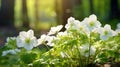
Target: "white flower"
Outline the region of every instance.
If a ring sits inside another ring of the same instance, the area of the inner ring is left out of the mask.
[[[90,31],[89,30],[87,26],[86,28],[86,24],[82,22],[81,22],[78,20],[76,20],[72,17],[68,18],[68,19],[67,23],[68,22],[65,26],[66,29],[69,30],[76,30],[77,32],[89,34]]]
[[[44,34],[42,35],[41,36],[38,40],[38,44],[37,45],[45,44],[50,46],[54,46],[54,43],[51,42],[55,39],[55,36],[49,36]],[[45,43],[46,42],[48,43]]]
[[[68,18],[67,23],[65,26],[65,27],[67,30],[72,29],[74,29],[75,25],[75,21],[76,21],[73,17],[69,17],[71,18]]]
[[[26,32],[24,31],[20,32],[19,35],[16,40],[17,40],[17,46],[19,47],[23,47],[28,50],[30,50],[37,45],[37,40],[35,36],[34,37],[34,33],[33,30],[30,30]]]
[[[117,24],[117,29],[120,29],[120,23]]]
[[[86,24],[89,30],[92,31],[96,28],[98,28],[102,25],[101,24],[97,19],[96,15],[93,14],[88,17],[90,18],[85,18],[82,22]]]
[[[115,30],[116,34],[120,33],[120,29],[117,29]]]
[[[106,24],[103,29],[102,27],[97,29],[100,34],[100,39],[103,40],[108,40],[110,36],[111,37],[116,35],[115,31],[112,30],[110,25]]]
[[[55,40],[55,36],[50,36],[46,39],[48,43],[46,44],[49,46],[54,46],[53,40]]]
[[[16,49],[12,50],[7,50],[2,52],[2,56],[6,56],[8,54],[13,54],[14,56],[17,52],[21,52],[20,51],[19,49]]]
[[[120,23],[117,24],[116,32],[117,34],[120,33]]]
[[[89,57],[89,55],[94,55],[96,51],[96,49],[92,46],[90,47],[90,45],[86,44],[81,46],[80,47],[80,51],[81,55],[86,56],[84,57]],[[90,48],[90,52],[89,50],[89,46]]]
[[[12,44],[16,43],[16,37],[7,37],[5,45],[6,44]]]
[[[56,45],[54,43],[50,42],[48,42],[47,45],[52,47],[52,46]]]
[[[88,35],[90,32],[88,28],[85,24],[85,23],[77,21],[75,21],[76,23],[76,28],[78,32],[85,33]]]
[[[6,41],[9,42],[11,40],[15,40],[17,38],[15,37],[7,37]]]
[[[67,31],[63,31],[65,32],[60,32],[57,34],[57,38],[59,36],[67,36],[68,35]]]
[[[38,44],[36,45],[44,44],[44,43],[48,37],[48,36],[44,34],[42,35],[41,36],[38,40]]]
[[[15,49],[16,52],[20,52],[20,49]]]
[[[57,33],[61,30],[63,26],[61,25],[56,26],[58,27],[51,27],[51,29],[48,33],[48,35],[56,34]]]
[[[8,53],[8,51],[3,51],[2,54],[2,56],[6,56]]]

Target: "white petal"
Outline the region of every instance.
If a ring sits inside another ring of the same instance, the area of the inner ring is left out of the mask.
[[[27,50],[31,50],[33,47],[34,46],[30,44],[26,44],[25,46],[24,44],[24,48]]]
[[[19,34],[20,37],[26,37],[26,35],[27,35],[25,31],[21,31]]]
[[[55,36],[48,36],[46,40],[46,41],[51,42],[55,39]]]
[[[54,46],[54,43],[52,43],[48,42],[47,45],[50,46]]]
[[[110,30],[111,30],[111,26],[108,24],[107,23],[104,27],[105,29]]]
[[[29,30],[27,33],[28,37],[33,37],[34,35],[34,34],[33,30]]]
[[[120,23],[117,24],[117,29],[120,29]]]
[[[69,24],[66,24],[65,27],[67,30],[71,27],[70,26]]]
[[[57,27],[57,31],[60,31],[63,27],[63,25],[58,25]]]
[[[9,53],[12,54],[16,54],[15,50],[9,50]]]
[[[100,39],[103,40],[108,40],[109,37],[108,36],[100,35]]]
[[[96,15],[93,14],[88,17],[93,20],[97,20],[97,19]]]
[[[116,29],[116,36],[119,32],[120,34],[120,29]]]
[[[48,34],[49,35],[55,34],[61,30],[63,26],[64,25],[59,25],[55,27],[51,27],[51,29]]]
[[[20,49],[15,49],[16,52],[20,52]]]
[[[35,40],[31,40],[31,45],[32,43],[34,47],[39,46],[37,45],[38,43],[37,39],[33,39]]]
[[[36,46],[43,44],[43,42],[45,42],[48,37],[48,36],[44,34],[42,35],[41,36],[37,41],[37,45]]]
[[[38,41],[38,42],[36,46],[37,46],[43,43],[43,40],[41,39],[36,40]]]
[[[56,35],[59,36],[67,36],[68,35],[67,31],[63,31],[65,32],[60,32]]]
[[[4,51],[2,52],[2,56],[6,56],[8,52]]]
[[[19,47],[23,47],[24,45],[22,40],[18,37],[16,39],[17,44],[15,44]]]
[[[72,23],[76,20],[72,17],[68,18],[67,23],[68,21],[68,24]]]
[[[100,28],[102,24],[98,21],[96,21],[96,24],[97,28]]]

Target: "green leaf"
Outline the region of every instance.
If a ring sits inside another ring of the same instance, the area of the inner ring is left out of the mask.
[[[36,53],[29,52],[31,53],[25,53],[20,56],[20,60],[24,63],[27,64],[32,63],[35,59],[36,61],[37,55]]]

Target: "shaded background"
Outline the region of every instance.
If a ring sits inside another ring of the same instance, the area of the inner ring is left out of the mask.
[[[98,18],[98,19],[103,25],[107,23],[107,24],[111,24],[113,29],[117,28],[116,27],[116,24],[120,22],[120,0],[0,0],[0,45],[3,45],[5,41],[6,37],[10,37],[18,35],[19,31],[25,30],[32,29],[35,31],[35,35],[38,37],[42,34],[47,32],[50,28],[51,26],[55,26],[59,24],[65,25],[67,22],[67,18],[69,18],[71,16],[75,17],[75,18],[80,20],[81,21],[86,17],[87,17],[91,14],[96,14]]]

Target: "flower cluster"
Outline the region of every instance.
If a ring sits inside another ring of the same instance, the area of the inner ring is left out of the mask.
[[[2,56],[6,56],[8,54],[16,54],[16,53],[21,51],[19,49],[15,49],[13,50],[9,50],[3,51]]]
[[[33,48],[35,48],[41,52],[39,53],[38,51],[37,55],[38,55],[41,53],[40,57],[38,56],[37,59],[30,61],[31,65],[34,65],[34,63],[39,62],[39,64],[54,64],[54,65],[60,62],[61,61],[65,62],[60,64],[70,64],[77,67],[78,66],[83,67],[86,65],[91,63],[105,61],[105,60],[110,58],[111,57],[115,58],[116,56],[117,55],[112,55],[110,54],[115,52],[119,54],[120,49],[120,33],[120,24],[117,25],[117,27],[116,31],[112,30],[110,25],[108,24],[107,24],[102,27],[102,25],[97,19],[96,15],[93,14],[88,17],[87,17],[82,21],[76,20],[76,19],[72,17],[68,18],[67,23],[65,26],[65,30],[63,31],[60,30],[63,28],[63,25],[59,25],[55,27],[51,27],[50,31],[46,34],[42,34],[38,40],[34,35],[34,31],[32,30],[25,31],[21,31],[17,37],[9,38],[7,38],[7,44],[6,46],[13,44],[12,50],[7,50],[2,52],[2,56],[6,56],[8,54],[15,54],[18,52],[23,54],[22,52],[23,50],[21,49],[25,49],[28,51],[34,52]],[[45,45],[47,48],[48,46],[52,47],[52,48],[45,52],[40,49],[36,48],[42,46],[40,45]],[[118,60],[120,60],[120,59],[116,58]],[[31,54],[34,55],[34,54],[35,53]],[[27,60],[23,61],[26,62],[26,61]],[[11,47],[10,45],[9,48]],[[26,53],[25,55],[27,56]],[[36,55],[36,51],[35,54]],[[69,62],[73,62],[71,63]],[[17,50],[18,49],[20,50]],[[56,58],[58,59],[55,59]]]
[[[16,46],[19,48],[23,47],[24,48],[27,50],[32,50],[33,48],[38,46],[42,44],[46,44],[45,43],[47,40],[47,45],[52,46],[54,45],[52,42],[53,39],[55,39],[55,37],[50,35],[55,34],[61,30],[63,26],[61,25],[60,25],[56,27],[52,27],[50,31],[49,31],[47,35],[45,34],[41,35],[41,36],[38,40],[34,35],[34,34],[33,30],[28,30],[27,32],[25,31],[21,31],[17,37],[8,37],[7,39],[7,43],[11,40],[16,40]]]

